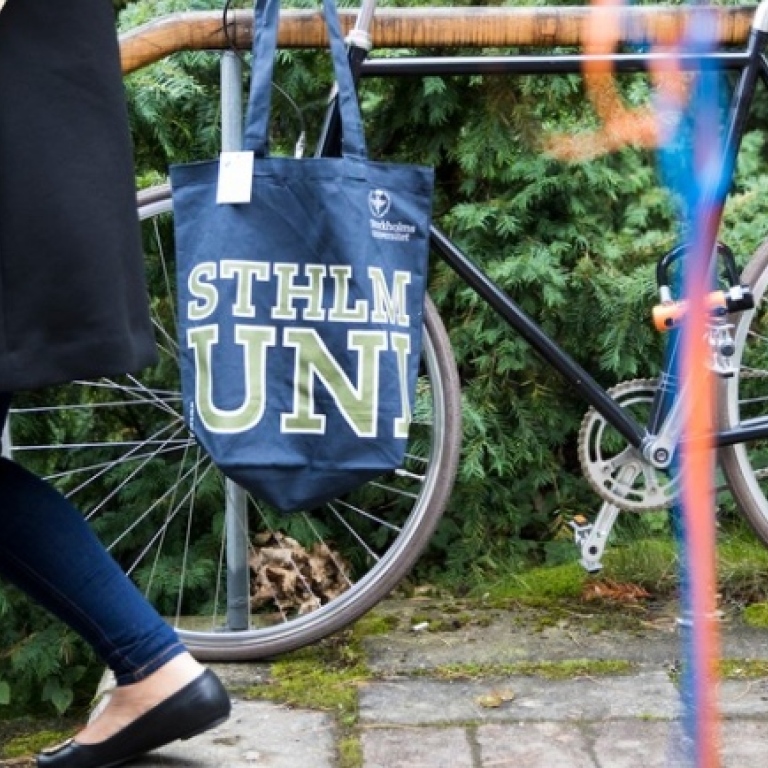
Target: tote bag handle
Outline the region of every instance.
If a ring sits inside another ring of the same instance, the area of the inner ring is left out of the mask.
[[[255,157],[266,158],[268,150],[268,131],[274,60],[277,47],[277,36],[279,20],[280,0],[257,0],[255,7],[252,76],[250,92],[245,124],[243,148],[254,152]],[[337,83],[342,129],[342,155],[346,158],[361,160],[366,158],[366,149],[361,117],[356,93],[334,0],[323,0],[325,22],[328,30],[334,70]]]

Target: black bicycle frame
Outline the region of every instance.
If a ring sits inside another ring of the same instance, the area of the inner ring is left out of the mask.
[[[675,61],[679,67],[691,71],[714,67],[740,73],[733,92],[725,132],[725,150],[728,156],[736,158],[741,143],[758,79],[768,86],[768,65],[763,50],[768,40],[768,32],[753,28],[745,50],[736,52],[716,52],[700,56],[647,53],[600,55],[530,55],[446,57],[418,57],[367,59],[365,50],[350,47],[350,64],[356,81],[361,77],[383,77],[444,75],[518,75],[579,73],[587,62],[609,61],[617,72],[645,72],[652,63]],[[433,226],[431,230],[431,245],[444,261],[513,328],[517,331],[546,362],[559,372],[589,405],[593,407],[634,447],[641,448],[651,437],[646,427],[638,423],[610,397],[604,388],[530,317],[526,314],[516,302],[441,231]],[[336,107],[331,105],[318,147],[317,155],[338,155],[340,147],[340,124]],[[715,439],[719,447],[768,437],[768,418],[765,423],[718,433]],[[715,253],[715,241],[709,244],[709,251]]]

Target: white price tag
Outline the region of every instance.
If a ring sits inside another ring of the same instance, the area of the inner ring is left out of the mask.
[[[251,202],[254,155],[252,151],[241,151],[239,152],[222,152],[220,157],[217,199],[217,204],[242,204]]]

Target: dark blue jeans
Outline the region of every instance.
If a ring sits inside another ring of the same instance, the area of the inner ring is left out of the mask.
[[[175,633],[146,600],[97,539],[78,510],[48,484],[10,460],[2,458],[0,462],[0,575],[18,587],[80,634],[115,673],[118,684],[127,684],[139,681],[184,650]],[[6,419],[11,396],[0,392],[0,435]]]

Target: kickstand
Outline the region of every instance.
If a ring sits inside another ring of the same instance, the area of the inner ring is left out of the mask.
[[[571,521],[570,526],[574,533],[575,544],[580,547],[582,556],[579,562],[588,573],[598,573],[602,568],[601,559],[607,543],[608,538],[620,511],[619,507],[605,500],[594,522],[581,525]]]

